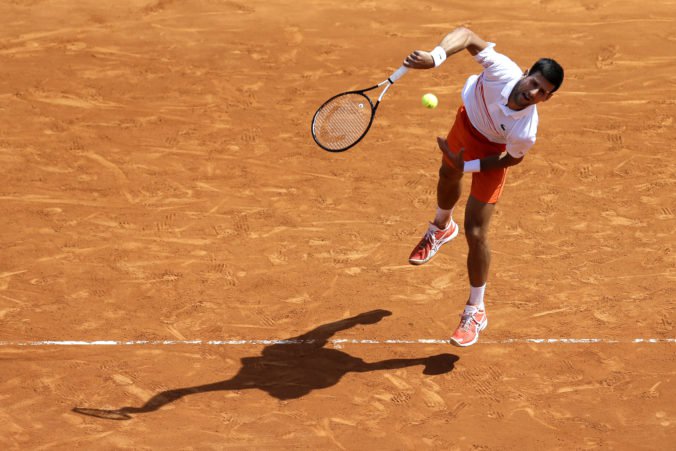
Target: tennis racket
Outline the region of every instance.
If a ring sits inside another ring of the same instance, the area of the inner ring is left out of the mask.
[[[380,84],[361,90],[344,92],[331,98],[321,105],[314,115],[311,128],[313,139],[322,149],[332,152],[342,152],[352,147],[362,140],[369,130],[374,119],[378,107],[383,97],[389,88],[393,84],[408,71],[408,67],[402,66]],[[365,93],[376,89],[386,84],[375,103]]]

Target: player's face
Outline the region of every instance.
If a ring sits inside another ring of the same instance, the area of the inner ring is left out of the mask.
[[[539,71],[533,74],[528,74],[516,84],[511,94],[513,102],[521,109],[547,100],[552,96],[552,92],[554,85],[548,81]]]

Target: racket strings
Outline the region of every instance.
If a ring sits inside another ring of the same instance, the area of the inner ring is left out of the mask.
[[[313,125],[313,131],[318,142],[326,148],[333,150],[340,150],[350,146],[360,139],[368,129],[371,121],[372,109],[370,101],[364,95],[351,93],[337,97],[323,106],[316,114]]]

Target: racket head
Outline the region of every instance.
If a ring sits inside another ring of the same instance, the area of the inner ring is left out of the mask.
[[[318,145],[323,149],[330,152],[341,152],[347,150],[357,144],[366,135],[373,121],[378,102],[374,105],[370,98],[364,94],[364,91],[349,91],[337,95],[331,98],[318,108],[313,118],[311,130],[313,138]]]

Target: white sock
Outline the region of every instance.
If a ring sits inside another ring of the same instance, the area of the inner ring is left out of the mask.
[[[470,286],[470,298],[468,302],[468,305],[474,306],[481,310],[485,309],[484,302],[484,295],[486,287],[486,284],[480,287],[476,287]]]
[[[442,209],[438,206],[434,222],[434,224],[442,229],[446,229],[450,224],[452,220],[452,216],[453,208],[448,210]]]

